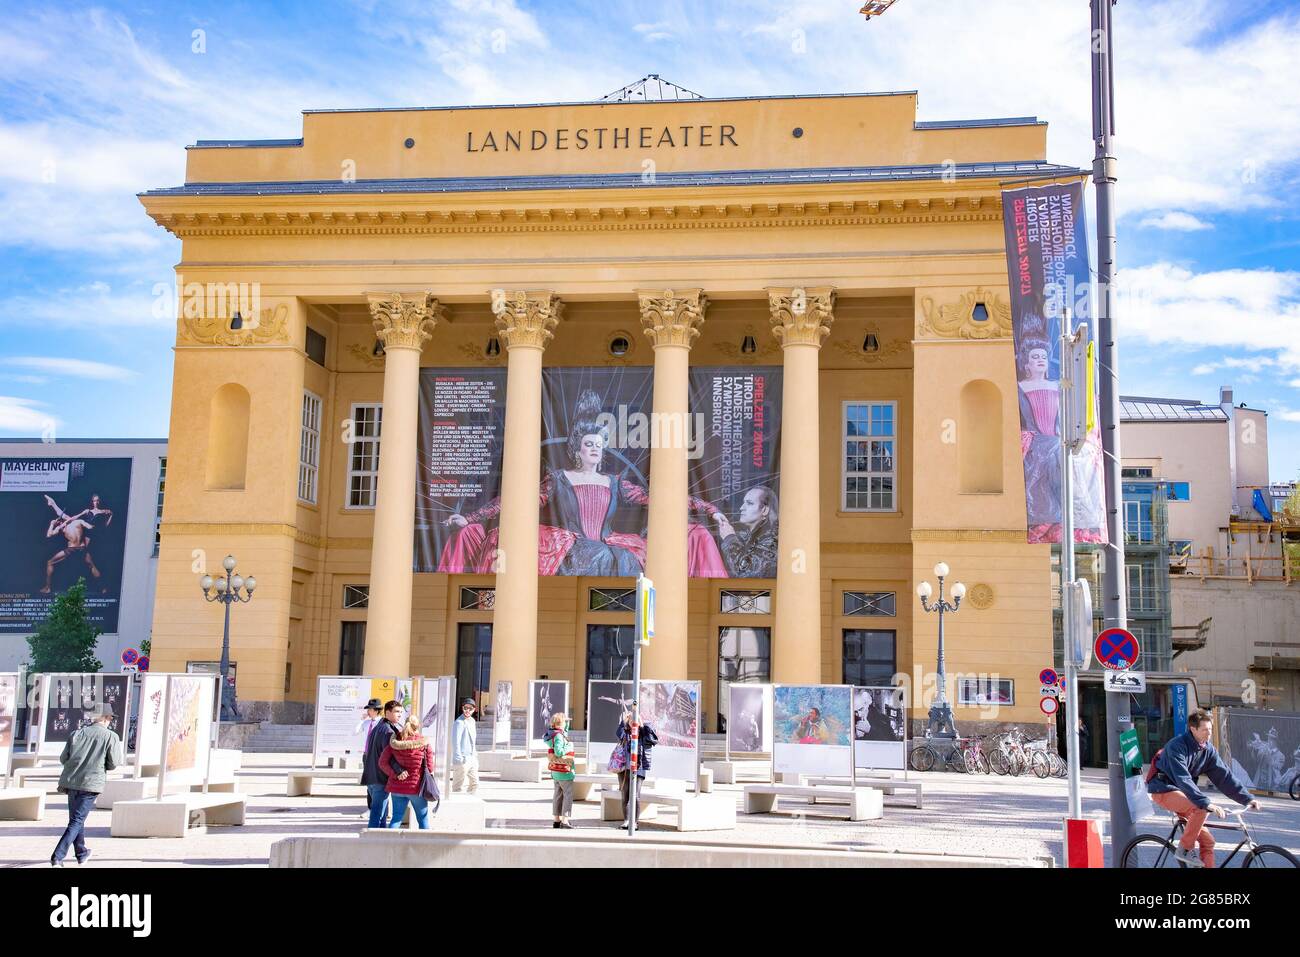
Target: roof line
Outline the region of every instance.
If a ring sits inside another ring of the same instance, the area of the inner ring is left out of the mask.
[[[115,444],[119,445],[130,444],[164,444],[170,441],[167,437],[157,438],[58,438],[51,441],[38,436],[28,438],[20,437],[0,437],[0,444],[33,444],[54,445],[77,444]]]
[[[630,105],[650,105],[715,102],[742,102],[774,100],[832,99],[862,97],[918,96],[918,90],[899,90],[894,91],[860,92],[825,94],[792,94],[722,97],[702,97],[698,99],[648,100],[628,100],[622,101],[592,100],[567,101],[547,103],[509,103],[442,106],[354,108],[306,110],[301,111],[303,115],[328,114],[400,112],[439,112],[446,111],[581,106],[589,105],[618,107]]]
[[[1031,171],[1049,177],[1088,175],[1086,170],[1052,164],[1037,159],[996,163],[932,164],[901,166],[797,168],[679,172],[661,172],[648,184],[640,172],[548,175],[517,175],[494,177],[439,177],[345,181],[333,180],[187,183],[181,186],[148,190],[138,196],[201,195],[356,194],[396,192],[475,192],[529,189],[592,189],[599,188],[764,185],[912,180],[997,178]]]

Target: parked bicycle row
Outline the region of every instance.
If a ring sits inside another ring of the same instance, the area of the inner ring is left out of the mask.
[[[972,774],[979,773],[1018,776],[1030,771],[1039,778],[1066,777],[1067,763],[1055,752],[1042,743],[1027,743],[1019,728],[989,736],[974,736],[955,739],[952,746],[946,748],[930,739],[912,749],[909,756],[909,766],[916,771],[944,770]]]

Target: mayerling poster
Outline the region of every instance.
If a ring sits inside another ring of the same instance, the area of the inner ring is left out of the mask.
[[[692,369],[688,414],[676,417],[653,412],[653,370],[649,367],[565,367],[543,371],[538,569],[539,574],[632,577],[644,571],[647,543],[651,448],[674,444],[685,449],[689,469],[687,559],[690,578],[775,577],[776,565],[780,369]],[[504,428],[505,379],[503,370],[426,369],[422,374],[416,533],[416,571],[491,574],[498,551]]]
[[[107,634],[117,632],[131,470],[130,458],[0,458],[0,529],[4,529],[6,546],[0,553],[0,633],[30,633],[47,617],[53,600],[83,577],[86,582],[86,608],[89,623]]]
[[[1020,426],[1020,440],[1026,495],[1028,541],[1032,543],[1060,543],[1062,532],[1060,406],[1062,320],[1068,316],[1071,327],[1090,322],[1090,278],[1082,184],[1075,181],[1003,192],[1004,228],[1010,287]],[[1105,543],[1106,535],[1100,430],[1095,425],[1089,432],[1084,446],[1073,458],[1074,539],[1079,543]]]

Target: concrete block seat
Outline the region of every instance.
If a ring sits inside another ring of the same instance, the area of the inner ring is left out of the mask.
[[[701,767],[712,772],[714,782],[720,784],[731,784],[740,783],[742,778],[751,782],[771,782],[771,765],[767,759],[733,759],[709,759],[701,762]]]
[[[500,780],[505,782],[543,783],[548,761],[546,757],[517,757],[508,762],[503,762],[500,766]]]
[[[362,772],[360,768],[351,769],[341,768],[326,768],[316,767],[311,768],[292,770],[287,773],[285,795],[289,797],[312,795],[314,781],[326,781],[348,785],[360,785]]]
[[[580,773],[575,775],[573,787],[573,798],[575,802],[588,800],[593,789],[601,787],[614,789],[617,793],[618,781],[615,773]]]
[[[126,777],[124,778],[110,778],[106,780],[104,789],[96,799],[95,804],[96,809],[111,809],[119,801],[145,800],[151,794],[156,797],[157,791],[157,778],[144,778]],[[237,783],[232,779],[223,781],[209,781],[208,793],[227,794],[239,793]],[[203,784],[192,784],[187,787],[191,793],[202,793]],[[168,793],[185,793],[186,786],[178,785],[174,788],[168,787]]]
[[[653,819],[656,808],[667,807],[677,811],[676,830],[683,832],[715,830],[733,830],[736,825],[736,803],[731,794],[687,793],[683,782],[662,781],[648,784],[637,791],[638,821]],[[602,821],[623,821],[622,799],[618,790],[603,790],[601,794]]]
[[[183,793],[156,799],[118,801],[112,806],[111,837],[159,837],[182,838],[194,830],[204,831],[209,825],[242,826],[245,821],[247,798],[243,795],[220,793]]]
[[[846,818],[851,821],[879,819],[883,816],[883,793],[876,788],[827,785],[818,786],[785,784],[750,784],[743,787],[745,814],[773,813],[776,809],[778,798],[782,796],[802,798],[812,803],[819,801],[846,805]]]
[[[20,769],[37,767],[42,757],[36,752],[14,752],[11,756],[11,760],[10,767],[12,772]]]
[[[921,781],[872,776],[857,778],[858,785],[878,789],[888,796],[903,792],[909,793],[912,806],[919,809],[923,807],[923,787]],[[805,783],[814,786],[831,785],[848,786],[848,778],[827,778],[809,777]]]
[[[487,750],[478,752],[479,768],[480,773],[501,773],[503,765],[517,758],[525,758],[525,753],[521,750]]]
[[[44,789],[34,788],[11,787],[0,789],[0,820],[35,821],[42,821],[47,793]]]

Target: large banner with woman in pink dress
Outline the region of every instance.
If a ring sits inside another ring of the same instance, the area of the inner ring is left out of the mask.
[[[1020,440],[1025,480],[1028,542],[1034,543],[1060,543],[1062,535],[1060,400],[1062,318],[1068,315],[1072,326],[1091,321],[1089,266],[1082,184],[1073,182],[1003,192],[1004,223],[1008,261],[1020,415]],[[1095,426],[1072,461],[1075,535],[1076,543],[1105,543],[1106,537],[1100,432]]]
[[[650,367],[563,367],[543,371],[541,467],[538,489],[539,518],[538,573],[544,575],[634,577],[645,569],[652,447],[677,446],[686,451],[689,476],[687,556],[690,577],[775,577],[777,545],[780,368],[693,368],[688,415],[675,417],[653,413],[653,371]],[[422,369],[416,535],[416,571],[491,574],[497,551],[505,393],[504,369]]]

